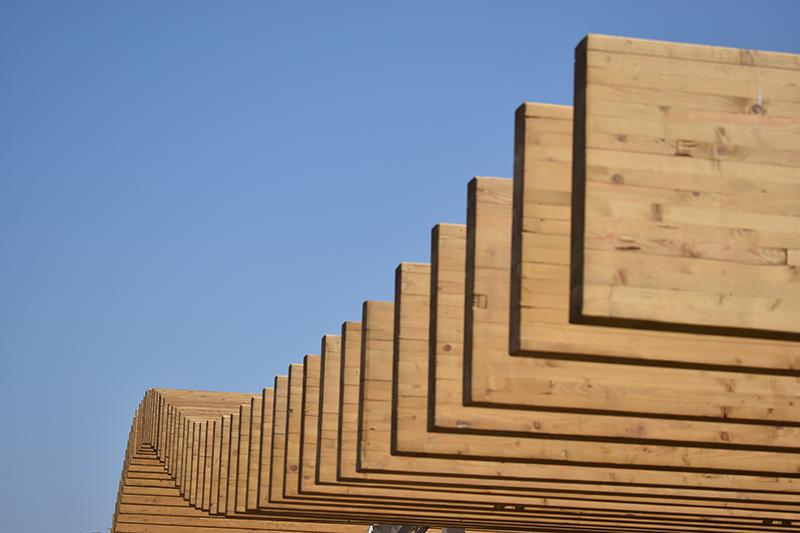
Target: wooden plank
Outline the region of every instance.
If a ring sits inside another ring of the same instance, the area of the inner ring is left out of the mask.
[[[431,429],[465,433],[483,432],[521,435],[540,434],[544,437],[563,436],[582,436],[599,441],[603,435],[610,439],[625,439],[629,442],[641,442],[646,435],[650,444],[660,434],[662,439],[717,443],[722,430],[738,434],[735,424],[702,422],[680,422],[639,417],[574,414],[561,412],[511,410],[477,406],[465,407],[461,401],[463,393],[461,376],[463,372],[462,357],[464,282],[459,272],[463,272],[466,259],[466,233],[464,227],[443,225],[435,229],[433,236],[434,283],[436,298],[431,301],[431,330],[435,336],[431,344],[435,388],[431,394]],[[498,323],[484,323],[474,319],[470,334],[480,348],[481,358],[489,349],[502,354],[507,341],[507,328],[497,329]],[[400,366],[399,382],[401,391],[410,390],[407,396],[415,396],[421,387],[414,381],[419,365],[412,366],[412,362],[422,360],[418,355],[415,360],[406,358],[407,374],[403,374],[404,366]],[[482,279],[483,287],[477,291],[488,295],[488,303],[494,302],[506,292],[507,284],[501,279]],[[423,451],[421,440],[408,427],[402,434],[415,436],[398,441],[398,449],[410,453]],[[557,392],[551,391],[547,398],[557,400],[548,406],[567,405],[574,393],[559,401]],[[548,375],[552,367],[545,365],[538,374],[542,379],[563,381],[563,377]],[[488,439],[482,446],[484,453],[504,445],[502,441]],[[751,439],[765,428],[749,431],[748,426],[737,426]],[[401,411],[405,401],[408,409],[413,409],[412,400],[401,397],[398,401]],[[464,454],[464,448],[448,447],[445,451],[450,454]],[[535,391],[535,373],[526,388]],[[571,363],[559,363],[561,370],[570,370]],[[413,308],[408,311],[412,316],[422,311]],[[580,376],[587,370],[577,367],[576,374]],[[589,409],[593,405],[588,403],[582,408]],[[594,365],[598,369],[608,365]],[[611,390],[606,383],[603,390]],[[439,434],[429,437],[441,439]],[[493,375],[506,375],[496,371]],[[454,439],[454,446],[458,446],[458,440]],[[617,394],[624,393],[624,387]]]
[[[238,491],[241,496],[248,497],[245,489],[249,488],[250,482],[249,472],[242,469],[242,464],[250,464],[252,455],[260,455],[257,450],[247,449],[254,439],[252,435],[247,438],[248,434],[246,429],[237,431],[239,444],[243,445],[228,450],[229,456],[232,460],[227,472],[230,478],[222,480],[230,486],[233,491]],[[243,406],[238,406],[239,400],[231,405],[239,407],[238,412],[231,415],[234,427],[253,427],[252,406],[257,403],[251,400]],[[217,413],[219,409],[204,408],[192,410],[192,423],[198,424],[203,422],[199,415],[201,413],[211,416]],[[291,510],[281,509],[271,509],[268,514],[272,517],[291,516]],[[233,507],[226,509],[225,516],[236,518],[248,515],[236,512]],[[199,477],[197,481],[190,480],[190,483],[200,483]],[[199,473],[199,469],[195,469],[195,474]],[[320,519],[317,515],[314,519]],[[258,513],[263,516],[264,512]],[[228,411],[233,407],[229,406]],[[256,426],[260,425],[257,421]]]
[[[328,491],[324,494],[308,495],[299,492],[301,456],[300,450],[302,419],[305,410],[302,404],[303,396],[311,393],[302,385],[307,382],[305,372],[310,368],[315,379],[319,380],[320,361],[318,356],[306,356],[302,368],[293,365],[290,372],[287,408],[286,463],[282,497],[293,502],[305,501],[312,506],[330,505],[332,500],[349,512],[359,509],[391,514],[394,519],[415,517],[438,521],[444,520],[453,524],[467,524],[478,519],[504,524],[511,523],[533,523],[529,517],[524,517],[519,513],[498,513],[491,502],[491,496],[482,495],[473,499],[472,505],[456,500],[450,495],[449,501],[445,500],[446,493],[414,488],[394,488],[393,494],[370,487],[361,491],[340,490]],[[317,388],[316,405],[320,401]]]
[[[505,495],[500,499],[485,491],[478,493],[467,493],[462,490],[458,492],[432,492],[422,485],[412,476],[406,476],[404,480],[407,486],[399,486],[395,483],[394,488],[388,490],[377,485],[370,485],[367,492],[356,492],[357,485],[332,482],[327,485],[314,483],[314,467],[313,458],[316,457],[314,446],[316,434],[313,430],[317,411],[314,395],[319,396],[319,389],[306,385],[303,410],[305,418],[302,440],[306,449],[302,467],[302,484],[300,493],[314,494],[329,493],[336,489],[337,493],[343,494],[344,489],[349,496],[369,494],[383,498],[392,496],[394,501],[407,500],[411,498],[417,498],[430,503],[435,499],[458,498],[460,499],[447,501],[450,509],[479,497],[475,500],[483,503],[492,502],[492,506],[499,504],[510,506],[526,503],[524,495],[518,495],[515,499]],[[339,342],[333,350],[329,350],[328,343],[324,341],[322,362],[325,362],[328,356],[333,355],[334,360],[339,359]],[[312,376],[316,375],[316,365],[307,360],[304,374],[307,385],[309,381],[309,370]],[[529,499],[538,495],[533,491],[528,494]],[[325,340],[330,341],[329,335]],[[527,503],[536,503],[534,500]],[[385,504],[390,505],[391,500]],[[606,498],[605,504],[609,503]]]
[[[388,418],[379,416],[381,401],[385,402],[390,389],[382,385],[391,381],[384,376],[391,376],[391,365],[385,361],[386,344],[392,342],[387,332],[393,331],[386,304],[370,302],[365,307],[365,321],[370,314],[370,307],[377,310],[372,312],[372,321],[380,321],[376,337],[372,339],[373,352],[368,347],[363,360],[369,362],[362,375],[362,382],[367,389],[362,403],[363,431],[361,452],[362,468],[371,471],[398,471],[386,465],[394,464],[395,458],[380,452],[380,440],[388,423]],[[595,469],[573,468],[561,468],[545,464],[526,464],[510,465],[507,461],[491,463],[484,457],[486,463],[457,460],[455,454],[448,459],[448,467],[442,470],[452,475],[464,468],[489,466],[495,475],[508,466],[515,466],[506,477],[524,477],[529,472],[530,477],[539,476],[550,481],[583,482],[588,484],[602,482],[604,475],[606,481],[615,480],[615,485],[624,478],[631,482],[652,484],[659,478],[666,483],[680,479],[682,487],[695,485],[699,488],[720,487],[728,483],[742,484],[741,489],[748,485],[752,487],[774,482],[774,478],[760,478],[733,476],[716,476],[685,474],[678,475],[655,471],[647,472],[611,468]],[[416,465],[428,465],[422,472],[432,472],[435,459],[415,456]],[[524,439],[506,439],[507,448],[518,448],[525,445]],[[415,431],[409,427],[399,430],[410,435],[421,435],[425,432],[424,423],[421,430]],[[462,442],[473,442],[473,436],[458,436]],[[779,480],[788,488],[794,480]],[[365,339],[369,339],[370,327],[366,326]],[[503,459],[508,452],[502,450],[491,455],[503,454]],[[407,470],[414,462],[403,465]],[[448,438],[446,434],[436,436],[443,439]],[[526,461],[537,461],[531,455]],[[375,445],[369,444],[369,439],[374,439]],[[345,341],[345,359],[348,352]],[[425,418],[417,415],[416,420]],[[496,439],[495,446],[501,447]]]
[[[471,479],[437,475],[422,476],[388,472],[368,472],[356,470],[356,445],[358,434],[358,401],[360,382],[360,361],[362,328],[360,323],[346,322],[343,326],[338,350],[323,350],[322,370],[323,380],[320,409],[322,414],[320,422],[321,436],[319,455],[320,459],[316,474],[321,484],[336,484],[344,482],[351,484],[368,485],[372,490],[379,486],[396,488],[411,484],[417,489],[440,487],[450,492],[511,496],[535,487],[522,481],[508,482],[477,478]],[[424,465],[434,469],[435,464]],[[447,463],[438,463],[440,468]]]
[[[238,475],[241,470],[242,459],[247,455],[252,455],[254,451],[244,452],[240,446],[238,451],[234,452],[234,456],[240,458],[239,463],[239,467],[234,469],[237,473],[237,479],[235,482],[236,487],[241,490],[242,486],[242,476]],[[240,419],[238,425],[240,427],[248,425],[247,416],[248,411],[245,405],[245,408],[241,410],[239,415]],[[239,431],[239,436],[240,442],[246,442],[246,439],[242,438],[247,434],[245,432]],[[252,415],[249,423],[252,427]],[[250,442],[253,442],[252,435],[251,436]],[[252,414],[252,407],[250,411]],[[233,516],[237,516],[234,513]]]
[[[158,480],[154,478],[154,474],[150,474],[150,469],[144,474],[136,472],[129,484],[140,493],[147,488],[146,483],[157,483],[165,488],[152,488],[148,490],[162,491],[169,486],[163,484],[163,480]],[[194,409],[189,421],[199,427],[208,422],[203,420],[201,413],[204,415],[212,416],[221,409],[217,407],[211,408],[204,407],[201,409]],[[194,480],[190,480],[190,483],[194,483],[197,485],[204,482],[201,480],[205,473],[198,467],[196,470],[188,469],[198,477]],[[144,428],[141,433],[143,439],[151,440],[154,434],[151,429]],[[145,407],[144,412],[151,408],[153,402],[148,399],[144,404]],[[152,421],[158,419],[151,413],[146,413],[146,419]],[[199,439],[203,440],[202,431],[199,435]],[[152,456],[157,458],[157,453],[153,451]],[[198,452],[203,448],[198,446]],[[195,461],[200,460],[198,455],[198,459],[194,459]]]
[[[231,420],[230,440],[228,450],[228,458],[226,476],[226,488],[225,493],[226,499],[223,511],[226,514],[232,514],[236,512],[237,479],[239,456],[240,440],[240,427],[241,423],[240,416],[240,412],[230,414]]]
[[[589,520],[607,525],[611,524],[623,526],[613,515],[609,514],[598,520],[597,518],[589,518],[589,515],[582,516],[578,516],[571,518],[566,519],[569,523],[580,524],[583,528],[583,524],[587,524]],[[234,454],[233,457],[244,457],[245,453],[241,450],[241,446],[237,453]],[[547,523],[548,519],[545,517],[537,515],[537,519],[543,523]],[[437,513],[437,514],[429,518],[434,521],[443,516]],[[246,439],[241,438],[242,435],[240,431],[240,444],[248,442]],[[238,415],[234,414],[234,417],[242,415],[240,414],[248,410],[240,408],[240,412]],[[241,420],[237,423],[241,427],[243,423]],[[234,517],[239,516],[236,514],[228,514]],[[564,519],[560,518],[560,523],[564,523]],[[196,418],[192,423],[197,423],[198,421]],[[495,513],[495,515],[499,516],[503,513]],[[528,524],[535,523],[539,522],[533,522],[527,521]],[[647,521],[646,516],[641,520]],[[415,516],[420,516],[420,514],[416,512]],[[295,386],[295,393],[298,393],[297,389]],[[630,516],[625,519],[629,521]],[[738,530],[735,526],[733,530]],[[239,485],[240,481],[235,484]],[[232,470],[236,471],[239,469],[234,469]],[[649,520],[652,521],[652,516]],[[602,527],[600,526],[592,526],[595,527]],[[196,412],[193,414],[197,414]]]
[[[155,450],[151,454],[144,450],[137,453],[131,449],[123,472],[119,499],[114,516],[112,532],[121,532],[161,533],[187,531],[219,531],[223,527],[225,531],[254,533],[261,532],[268,533],[282,531],[309,532],[333,532],[344,533],[364,531],[365,525],[291,522],[271,520],[254,517],[244,519],[214,518],[206,512],[191,507],[183,498],[174,485],[165,489],[153,483],[149,485],[137,485],[136,489],[155,489],[164,493],[159,496],[141,497],[125,494],[127,475],[131,468],[130,459],[134,459],[148,467],[151,471],[160,472],[167,478],[171,478],[158,459]]]
[[[612,514],[608,514],[598,518],[592,518],[591,521],[595,522],[607,524],[616,520]],[[589,520],[588,515],[585,511],[584,513],[573,513],[576,517],[568,519],[571,520],[575,520],[580,521],[574,523],[580,523],[585,524]],[[543,521],[542,524],[547,522],[546,518],[542,512],[532,508],[531,512],[527,510],[527,505],[526,508],[526,513],[531,513],[535,516],[535,520],[539,521]],[[298,387],[294,387],[294,391],[295,401],[302,397],[302,391],[298,390]],[[199,412],[204,412],[208,416],[212,416],[216,414],[214,411],[208,412],[207,413],[208,409],[202,409],[194,412],[195,416]],[[244,457],[243,453],[239,449],[234,455],[234,457],[240,456]],[[239,415],[235,414],[232,416],[241,416],[242,413],[246,413],[247,409],[241,409]],[[653,517],[652,516],[648,519],[647,517],[642,517],[641,520],[645,522],[649,520],[652,521]],[[431,520],[435,520],[443,515],[437,514],[431,517]],[[348,513],[357,508],[353,507],[348,505]],[[235,517],[239,515],[235,513],[229,513],[228,517],[229,516]],[[495,512],[494,515],[498,518],[502,513],[500,512]],[[240,428],[242,424],[246,424],[246,421],[241,421],[240,419],[239,424]],[[288,458],[291,454],[288,447],[287,449],[287,456]],[[191,422],[198,423],[198,418],[196,418]],[[537,522],[531,522],[529,518],[526,523],[539,523]],[[327,515],[317,515],[317,519],[323,516],[329,516]],[[736,527],[736,522],[729,524]],[[291,410],[290,404],[287,404],[287,408]],[[240,433],[240,442],[245,439],[241,439],[242,434]],[[238,469],[233,469],[233,471],[238,471]],[[591,527],[601,527],[596,525]],[[284,442],[288,442],[291,443],[291,440],[290,440]],[[291,424],[285,427],[291,427]],[[288,418],[287,423],[288,425],[289,420]],[[290,386],[289,389],[293,389]],[[237,486],[239,483],[237,480]],[[730,518],[727,520],[730,522]],[[284,413],[284,418],[286,415]],[[502,523],[501,521],[497,523]],[[563,511],[563,508],[560,509]]]
[[[584,325],[570,325],[568,311],[559,295],[569,290],[570,258],[572,112],[570,107],[527,103],[516,112],[514,213],[512,237],[511,352],[522,355],[558,354],[560,358],[606,360],[614,356],[630,363],[645,359],[648,365],[658,364],[698,368],[719,367],[726,369],[798,376],[800,366],[800,350],[796,343],[776,341],[636,330]],[[604,166],[591,169],[588,179],[606,187],[614,187],[615,176],[625,172],[625,178],[633,187],[647,186],[648,172],[623,171],[616,159],[606,159]],[[672,183],[682,179],[681,187],[705,191],[711,186],[692,177],[664,174],[649,179]],[[592,257],[593,267],[609,276],[616,272],[606,250],[597,250]],[[659,227],[651,221],[626,222],[613,219],[617,231],[626,233],[644,223],[654,230]],[[647,276],[643,263],[628,262],[623,278]],[[680,259],[663,256],[660,262],[680,271]],[[774,237],[762,234],[759,242],[766,246],[775,245]],[[692,229],[699,238],[717,239],[715,234]],[[671,230],[660,226],[659,238],[672,239]],[[745,264],[737,276],[750,276]],[[584,240],[578,235],[574,235],[573,243]],[[737,183],[745,183],[743,176]]]
[[[426,523],[439,524],[443,522],[468,526],[478,524],[496,524],[518,528],[524,524],[536,524],[535,520],[529,519],[520,513],[509,513],[497,512],[492,505],[484,504],[484,513],[464,508],[457,513],[453,510],[460,505],[437,507],[419,502],[403,506],[385,499],[372,502],[326,497],[312,498],[299,496],[294,487],[297,482],[295,463],[300,454],[295,449],[298,442],[297,431],[302,410],[296,407],[302,397],[303,366],[291,365],[287,387],[276,384],[276,407],[273,430],[273,477],[271,485],[270,500],[284,508],[290,508],[296,516],[348,517],[360,513],[367,513],[376,521],[395,521],[406,522],[419,519]]]
[[[232,439],[233,419],[232,415],[227,415],[222,417],[222,436],[219,465],[217,469],[218,475],[217,506],[217,513],[222,514],[226,513],[227,507],[228,477],[231,443]]]
[[[759,60],[751,62],[754,53],[738,51],[743,60],[731,62],[737,51],[711,52],[708,47],[589,35],[576,50],[576,155],[574,181],[576,202],[572,312],[573,320],[587,323],[800,341],[800,293],[796,287],[797,273],[789,258],[800,234],[800,146],[797,135],[800,130],[800,65],[783,63],[780,68]],[[636,99],[625,96],[627,91],[637,91]]]
[[[570,120],[566,108],[527,103],[518,111],[517,132],[517,163],[515,181],[515,218],[513,264],[511,339],[512,349],[522,350],[516,353],[552,358],[573,358],[602,361],[620,355],[628,363],[645,359],[648,364],[665,363],[670,358],[677,361],[669,364],[703,368],[723,366],[728,369],[756,372],[791,371],[795,360],[791,343],[667,333],[631,331],[591,326],[567,324],[566,309],[559,297],[567,291],[568,268],[564,227],[558,225],[566,216],[553,210],[566,202],[556,195],[569,191],[567,160],[553,166],[552,161],[558,156],[551,150],[559,144],[553,136],[542,137],[559,129],[555,117],[561,112],[564,125]],[[491,399],[478,387],[472,387],[473,400],[484,403],[512,403],[520,400],[513,387],[495,379]],[[752,412],[748,415],[732,403],[718,407],[729,418],[762,418]],[[781,377],[782,383],[776,390],[792,391],[798,388],[797,379]],[[728,376],[720,375],[720,382],[735,386],[729,379],[751,381],[752,374],[737,375],[732,373]],[[515,359],[508,370],[510,375],[524,375]],[[526,213],[542,214],[542,207],[555,218],[525,217]],[[796,416],[787,413],[781,421],[789,427]],[[737,358],[732,366],[728,356],[734,352]],[[727,397],[728,391],[720,391],[719,398]],[[533,238],[550,238],[546,244]],[[674,383],[683,383],[683,379],[675,378]],[[559,141],[566,147],[569,139]],[[683,360],[688,353],[692,362]],[[539,166],[546,160],[547,166]]]
[[[579,63],[578,100],[592,113],[579,119],[575,153],[585,181],[573,188],[560,174],[571,167],[569,108],[525,107],[518,118],[513,214],[508,182],[482,179],[472,183],[467,233],[435,248],[434,265],[404,264],[397,270],[395,303],[365,303],[359,339],[344,329],[339,348],[338,390],[326,395],[325,358],[308,357],[271,391],[258,396],[156,389],[146,393],[133,419],[113,525],[131,531],[235,530],[261,530],[262,519],[376,522],[421,520],[431,524],[552,531],[790,531],[798,517],[798,420],[794,398],[800,384],[799,339],[800,290],[792,284],[800,246],[798,215],[800,71],[793,56],[637,41],[591,36]],[[576,244],[593,246],[580,252],[582,264],[568,275]],[[586,301],[598,305],[600,318],[584,314]],[[651,303],[669,301],[665,315]],[[571,201],[580,206],[573,227]],[[591,233],[589,218],[605,232]]]
[[[517,426],[533,428],[525,432],[542,437],[559,435],[617,443],[616,447],[603,448],[604,463],[640,464],[678,469],[760,473],[773,472],[794,476],[800,464],[795,460],[800,411],[795,410],[793,390],[797,389],[798,379],[790,376],[748,375],[726,372],[673,368],[654,369],[642,366],[535,358],[511,359],[507,351],[509,275],[502,265],[510,264],[511,228],[511,183],[507,180],[477,179],[471,183],[466,299],[471,302],[465,317],[465,355],[470,385],[468,396],[480,389],[481,398],[495,398],[496,391],[502,389],[511,404],[524,404],[540,411]],[[562,444],[559,451],[581,462],[586,444]],[[506,432],[509,428],[499,423],[487,428]],[[540,422],[540,430],[524,422]],[[501,366],[508,360],[512,368],[507,371]],[[602,419],[583,415],[606,415]],[[570,418],[569,412],[582,415]]]
[[[422,355],[416,361],[408,359],[394,362],[400,373],[399,383],[404,383],[404,368],[406,379],[412,382],[405,388],[411,392],[403,393],[402,384],[396,401],[401,405],[399,415],[402,419],[404,412],[402,405],[408,407],[406,413],[411,412],[408,423],[400,429],[397,447],[398,451],[417,454],[436,451],[440,454],[463,457],[467,455],[477,456],[498,453],[491,450],[510,448],[521,449],[520,440],[477,438],[473,435],[425,434],[426,429],[424,423],[415,427],[412,423],[416,420],[424,420],[424,402],[417,402],[422,408],[413,414],[415,394],[425,386],[425,378],[414,380],[424,370],[425,352],[424,347],[427,343],[424,338],[418,341],[423,346],[415,352]],[[424,282],[403,279],[397,283],[398,291],[403,297],[403,290],[426,287]],[[400,307],[412,317],[421,317],[424,313],[424,309],[413,307],[407,309],[408,301],[404,300]],[[525,414],[507,411],[504,421],[519,416],[524,419]],[[409,351],[400,349],[400,358],[409,356]],[[401,347],[407,346],[402,337],[395,344]],[[452,446],[442,449],[442,443],[448,439]],[[452,353],[452,347],[446,353]],[[479,454],[475,450],[482,450]]]
[[[250,413],[251,412],[249,434],[250,442],[248,456],[246,474],[246,494],[244,506],[246,512],[257,510],[258,506],[258,492],[260,451],[260,447],[262,439],[261,433],[262,397],[251,398]]]
[[[208,510],[210,514],[216,514],[218,510],[219,491],[220,487],[219,478],[219,470],[222,459],[223,437],[224,416],[212,421],[214,430],[214,439],[211,459],[209,467],[210,482],[208,495],[209,501]]]

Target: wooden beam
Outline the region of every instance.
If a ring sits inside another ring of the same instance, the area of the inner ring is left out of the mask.
[[[577,204],[575,246],[576,276],[572,303],[574,319],[592,323],[705,333],[800,340],[800,289],[788,255],[800,246],[800,90],[800,66],[773,66],[773,53],[729,50],[694,45],[590,35],[576,49],[576,145],[575,180]],[[765,60],[753,63],[753,54]]]

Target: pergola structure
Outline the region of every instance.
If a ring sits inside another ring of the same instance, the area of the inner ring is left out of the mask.
[[[132,424],[112,529],[117,533],[328,532],[491,531],[670,533],[800,532],[800,55],[589,35],[576,48],[574,107],[526,103],[516,111],[514,178],[476,177],[467,186],[467,225],[437,224],[431,234],[431,263],[403,263],[396,269],[394,302],[366,301],[359,322],[344,322],[340,333],[323,336],[319,355],[308,355],[253,394],[153,389],[146,392]]]

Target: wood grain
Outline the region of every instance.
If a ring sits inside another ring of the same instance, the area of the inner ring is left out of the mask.
[[[581,152],[574,166],[578,231],[574,237],[573,319],[581,322],[681,331],[800,340],[800,292],[797,285],[798,273],[789,259],[800,232],[800,67],[780,55],[590,35],[576,49],[576,153]]]

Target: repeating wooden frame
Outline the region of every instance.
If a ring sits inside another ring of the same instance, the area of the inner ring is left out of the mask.
[[[395,272],[395,302],[364,302],[361,323],[344,323],[341,336],[323,336],[322,356],[308,355],[259,395],[154,389],[147,392],[133,419],[112,529],[130,533],[205,531],[351,531],[353,526],[332,523],[418,523],[499,530],[668,532],[673,531],[793,531],[800,522],[800,293],[794,285],[800,254],[797,225],[800,166],[800,56],[591,35],[576,49],[575,122],[572,107],[525,103],[516,114],[514,180],[475,178],[468,189],[467,226],[438,225],[432,235],[432,264],[404,263]]]
[[[574,183],[575,199],[573,242],[572,317],[585,323],[705,333],[800,340],[800,291],[796,267],[800,266],[800,185],[800,63],[794,55],[594,35],[589,35],[576,49],[575,96],[576,109]]]

